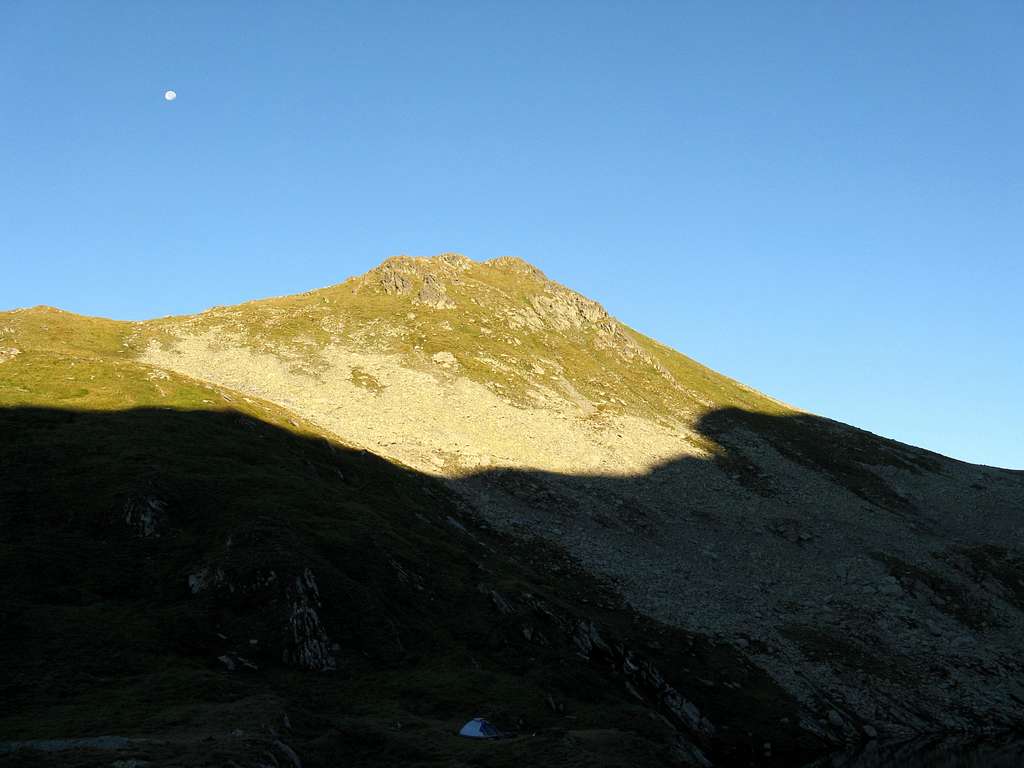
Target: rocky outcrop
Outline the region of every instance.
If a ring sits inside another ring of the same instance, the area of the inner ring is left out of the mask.
[[[435,364],[445,368],[456,368],[458,364],[457,358],[450,351],[439,351],[441,352],[434,353],[431,358]]]
[[[331,671],[336,669],[335,645],[329,637],[321,618],[323,604],[314,573],[308,566],[292,577],[281,578],[275,569],[260,569],[238,572],[227,566],[212,564],[195,569],[187,578],[189,592],[195,596],[208,595],[230,612],[244,608],[244,615],[250,617],[241,624],[234,622],[240,637],[223,637],[224,653],[217,657],[229,671],[256,667],[240,651],[265,655],[278,648],[278,660],[286,665],[317,671]],[[253,606],[260,609],[252,614]]]
[[[126,525],[135,535],[144,538],[159,537],[164,523],[167,510],[167,502],[162,499],[150,494],[134,495],[126,500],[122,508],[123,518]]]
[[[218,567],[203,567],[188,576],[188,583],[189,591],[194,595],[199,594],[209,589],[219,587],[226,583],[226,577],[224,571]]]
[[[535,312],[555,330],[564,331],[572,329],[579,329],[598,322],[606,318],[607,314],[600,305],[565,289],[560,290],[550,289],[546,292],[531,296],[530,303]]]
[[[320,595],[313,572],[308,568],[292,580],[287,592],[286,642],[282,657],[285,663],[307,669],[319,671],[331,671],[337,668],[331,644],[318,613],[321,608]]]
[[[486,265],[507,272],[517,274],[535,281],[547,281],[546,275],[538,268],[520,257],[510,256],[501,256],[489,260],[485,262]]]
[[[666,681],[664,677],[654,665],[636,654],[620,642],[606,642],[597,626],[591,621],[583,619],[576,622],[572,638],[580,656],[595,664],[606,667],[616,676],[622,679],[627,689],[637,698],[651,705],[682,730],[704,741],[714,737],[715,729],[711,722],[700,713],[699,709]]]
[[[402,295],[408,293],[412,290],[413,284],[406,275],[393,268],[382,268],[378,276],[378,283],[380,287],[386,295]]]
[[[700,711],[697,706],[667,681],[656,665],[610,634],[606,634],[594,621],[588,618],[564,614],[536,595],[527,593],[515,600],[481,583],[477,590],[488,596],[494,609],[507,620],[512,619],[527,642],[546,647],[563,646],[574,651],[577,656],[601,671],[633,697],[652,709],[679,731],[675,749],[687,757],[684,765],[711,766],[702,750],[715,737],[715,727]]]
[[[442,282],[432,275],[429,274],[424,278],[422,287],[415,297],[414,303],[427,305],[435,309],[454,309],[456,305],[448,296],[444,286]]]

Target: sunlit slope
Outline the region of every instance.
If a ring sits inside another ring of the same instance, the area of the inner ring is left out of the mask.
[[[639,471],[681,454],[712,454],[716,446],[691,428],[707,411],[728,406],[771,415],[790,409],[635,332],[608,315],[600,305],[550,280],[522,260],[505,258],[479,264],[456,254],[428,258],[395,257],[364,275],[321,290],[212,310],[195,316],[152,321],[134,329],[127,341],[147,362],[282,403],[341,436],[424,469],[455,473],[483,466],[523,466],[577,472]]]
[[[310,372],[323,371],[328,362],[317,350],[334,345],[402,356],[402,363],[431,368],[433,354],[452,353],[458,361],[460,374],[486,385],[501,384],[502,394],[528,406],[536,401],[530,390],[546,387],[563,391],[562,376],[597,412],[625,412],[645,416],[663,416],[704,406],[778,409],[777,403],[631,330],[607,314],[600,305],[552,281],[526,262],[508,257],[480,263],[452,253],[432,258],[394,257],[364,275],[330,287],[301,294],[214,309],[197,316],[148,322],[147,331],[158,329],[172,334],[179,329],[194,333],[214,329],[238,335],[254,349],[273,352],[308,365]]]
[[[306,432],[314,428],[295,415],[272,403],[261,401],[137,361],[137,353],[126,343],[137,324],[82,316],[48,307],[39,307],[0,313],[0,408],[21,407],[54,407],[92,411],[150,407],[183,410],[236,411],[297,432]]]

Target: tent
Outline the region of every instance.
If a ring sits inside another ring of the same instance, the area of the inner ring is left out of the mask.
[[[496,738],[500,736],[500,731],[483,718],[474,718],[466,723],[459,732],[460,736],[475,738]]]

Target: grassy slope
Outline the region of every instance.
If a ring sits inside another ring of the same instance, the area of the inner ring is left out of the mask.
[[[431,354],[444,351],[455,353],[463,374],[485,385],[498,385],[504,395],[527,406],[533,404],[526,393],[535,379],[533,364],[561,369],[577,390],[597,405],[599,411],[624,412],[661,421],[672,415],[697,415],[711,408],[735,407],[766,413],[786,412],[790,409],[616,322],[619,338],[602,337],[600,323],[584,323],[579,327],[509,327],[509,319],[533,312],[532,300],[552,296],[576,296],[521,261],[468,262],[467,270],[453,269],[442,259],[392,259],[367,275],[319,290],[213,310],[198,316],[164,319],[147,323],[132,340],[133,346],[144,345],[149,338],[164,339],[183,328],[192,333],[215,328],[237,335],[255,349],[280,353],[316,372],[322,362],[318,351],[335,340],[352,347],[399,354],[407,366],[428,366]],[[438,309],[418,303],[417,296],[429,276],[443,284],[455,308]],[[408,291],[387,294],[380,277],[396,270],[409,281]],[[635,357],[637,349],[659,364],[677,382],[674,386],[651,365]],[[497,360],[507,367],[499,371],[480,358]]]
[[[240,412],[273,424],[307,431],[307,426],[289,412],[271,403],[241,397],[212,386],[135,362],[136,352],[127,344],[136,324],[81,316],[47,307],[0,313],[0,345],[15,342],[20,353],[0,365],[0,407],[37,406],[89,410],[112,410],[139,407],[153,407],[189,410],[221,410],[228,406]]]

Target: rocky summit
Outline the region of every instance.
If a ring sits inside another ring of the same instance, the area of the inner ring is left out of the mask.
[[[599,306],[516,257],[477,262],[453,253],[430,258],[394,257],[361,276],[320,290],[138,323],[82,317],[45,306],[0,313],[0,756],[12,765],[676,765],[802,765],[833,749],[920,736],[995,734],[1024,726],[1024,473],[967,464],[796,409],[721,375],[623,325]],[[459,727],[483,716],[508,737],[496,740],[460,739]]]

